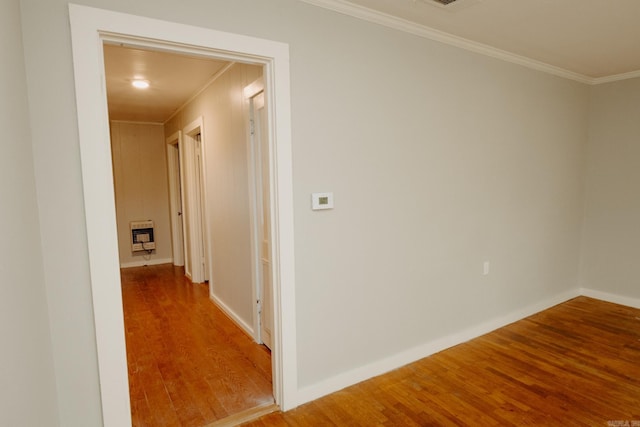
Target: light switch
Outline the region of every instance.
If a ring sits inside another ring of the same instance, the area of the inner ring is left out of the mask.
[[[334,207],[333,194],[332,192],[325,192],[321,193],[312,193],[312,210],[318,210],[331,209]]]
[[[490,265],[489,261],[485,261],[483,264],[483,275],[488,275],[490,271]]]

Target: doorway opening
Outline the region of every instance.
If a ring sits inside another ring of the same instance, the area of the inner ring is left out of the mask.
[[[103,42],[127,43],[145,48],[204,55],[264,66],[265,86],[273,96],[268,99],[268,125],[271,159],[269,174],[272,200],[270,224],[272,233],[271,247],[274,317],[273,340],[274,386],[276,403],[284,410],[296,407],[297,379],[295,332],[295,299],[293,249],[293,220],[288,48],[284,44],[184,25],[75,5],[69,5],[70,13],[80,142],[91,280],[104,426],[131,425],[122,314],[118,254],[108,116],[104,88]]]
[[[116,211],[120,235],[127,235],[125,224],[142,217],[156,220],[154,250],[133,250],[121,240],[119,249],[122,272],[122,289],[133,424],[144,423],[145,414],[161,414],[162,420],[211,422],[274,402],[270,351],[255,348],[264,341],[271,348],[272,312],[269,256],[270,249],[269,144],[264,88],[242,103],[234,105],[232,101],[245,92],[237,83],[263,73],[262,67],[145,49],[111,42],[103,47],[109,115],[111,122]],[[156,267],[183,243],[184,274],[189,280],[180,280],[180,270]],[[144,77],[153,93],[142,91],[128,84],[131,79]],[[181,127],[168,141],[163,133]],[[232,324],[219,313],[226,313],[238,326]],[[131,263],[138,251],[144,258]],[[165,328],[154,327],[160,318]],[[260,228],[249,232],[249,223]],[[249,252],[249,241],[258,247]],[[259,179],[255,186],[247,176]],[[175,209],[167,219],[172,201]],[[169,234],[177,236],[173,242],[168,241]],[[257,342],[254,346],[243,331]],[[218,249],[209,257],[212,245]],[[253,304],[257,315],[251,318]],[[186,286],[194,290],[180,290]]]

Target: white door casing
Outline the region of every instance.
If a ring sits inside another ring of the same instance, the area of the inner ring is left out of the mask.
[[[263,343],[271,349],[272,343],[273,308],[272,301],[272,291],[271,244],[271,226],[270,179],[269,166],[270,160],[266,104],[265,106],[264,79],[260,78],[244,88],[244,96],[249,100],[249,135],[248,139],[250,196],[252,216],[252,265],[254,270],[252,274],[256,306],[254,312],[254,328],[256,341]]]
[[[265,102],[265,96],[264,91],[254,98],[254,126],[256,138],[257,158],[260,163],[260,175],[261,193],[258,199],[261,208],[259,221],[261,243],[260,247],[261,281],[261,334],[263,343],[268,347],[272,347],[273,308],[272,303],[273,293],[272,289],[271,244],[270,218],[271,214],[270,201],[269,162],[269,148],[267,118]]]
[[[103,55],[103,41],[113,41],[135,46],[178,52],[193,53],[264,66],[265,85],[269,94],[267,111],[271,163],[270,175],[272,208],[271,225],[272,235],[271,252],[273,276],[274,309],[273,350],[274,369],[273,376],[276,403],[285,410],[295,407],[298,401],[295,302],[294,250],[289,59],[288,45],[262,39],[78,5],[70,4],[69,8],[81,162],[87,238],[103,419],[104,427],[117,427],[131,424],[119,267],[112,170]]]
[[[183,156],[179,155],[182,148],[182,131],[178,131],[166,139],[167,145],[167,165],[169,185],[170,209],[171,232],[172,238],[172,252],[173,264],[177,266],[184,266],[185,251],[184,250],[184,227],[182,214],[184,210],[182,198],[183,191],[182,185],[183,180],[181,176],[183,169],[181,163]]]
[[[209,262],[207,256],[210,252],[208,248],[209,236],[206,218],[205,175],[202,144],[204,140],[203,118],[200,117],[182,129],[184,150],[183,195],[184,201],[183,220],[185,224],[187,249],[185,265],[190,266],[189,270],[184,270],[193,283],[204,283],[208,278],[207,274]]]

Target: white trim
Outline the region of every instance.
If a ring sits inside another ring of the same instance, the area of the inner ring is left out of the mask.
[[[262,176],[256,172],[261,171],[261,159],[256,157],[256,148],[261,142],[255,140],[254,123],[254,102],[253,98],[264,91],[264,78],[261,76],[242,89],[247,112],[245,119],[246,127],[246,138],[249,192],[249,206],[251,221],[250,243],[251,247],[251,271],[253,306],[253,321],[254,339],[258,344],[263,344],[261,310],[264,306],[262,291],[263,278],[261,273],[262,269],[260,250],[262,243],[261,234],[260,217],[262,213],[262,189],[256,184],[262,181]]]
[[[122,263],[119,268],[127,268],[147,266],[165,264],[172,264],[174,258],[164,258],[160,259],[156,259],[132,261],[133,262]]]
[[[179,154],[182,144],[182,131],[178,130],[166,139],[167,164],[169,196],[171,233],[172,254],[174,265],[179,266],[184,266],[184,230],[182,218],[183,209],[181,196],[182,192],[182,166],[181,164],[182,158]]]
[[[315,384],[301,388],[298,394],[299,399],[298,406],[362,381],[385,373],[434,354],[446,349],[465,342],[559,304],[581,295],[578,289],[573,289],[557,295],[546,300],[535,303],[515,311],[491,320],[418,346],[389,357],[371,363],[340,374]]]
[[[262,76],[261,76],[248,85],[243,89],[243,94],[245,99],[249,100],[259,94],[259,93],[264,91],[264,80]]]
[[[480,336],[580,296],[583,296],[640,309],[640,298],[636,298],[613,294],[585,288],[569,290],[554,297],[533,304],[500,317],[491,320],[404,351],[395,355],[385,358],[340,374],[315,384],[301,388],[298,394],[299,399],[298,406],[360,382],[388,372]]]
[[[239,316],[227,305],[223,302],[220,298],[211,293],[210,298],[215,305],[219,308],[235,323],[250,337],[253,339],[255,334],[253,328],[247,323]]]
[[[601,84],[619,81],[636,78],[640,77],[640,70],[630,72],[618,74],[609,76],[601,77],[593,79],[592,84],[596,85]]]
[[[199,283],[205,282],[208,278],[207,272],[211,270],[212,261],[211,254],[211,240],[209,232],[209,219],[207,215],[209,211],[206,187],[206,173],[205,144],[204,117],[200,116],[184,127],[182,133],[182,140],[184,147],[184,155],[181,159],[185,167],[183,171],[184,180],[183,185],[184,192],[182,196],[186,196],[186,205],[183,214],[183,220],[188,226],[189,233],[188,240],[188,255],[191,259],[189,264],[185,253],[185,265],[190,264],[190,271],[185,272],[190,275],[192,281]],[[202,175],[195,174],[198,169]],[[200,135],[199,140],[195,138]],[[200,254],[204,255],[202,260]]]
[[[457,36],[420,24],[343,0],[300,0],[306,3],[370,22],[391,28],[428,39],[440,42],[487,56],[524,66],[528,68],[576,81],[582,83],[592,85],[633,78],[640,77],[640,70],[621,74],[597,78],[591,77],[523,56],[506,51],[468,39]]]
[[[259,228],[260,219],[258,214],[260,210],[258,201],[260,188],[259,190],[256,185],[257,171],[257,161],[255,156],[253,126],[253,100],[246,97],[247,85],[244,89],[246,110],[245,125],[248,181],[248,194],[250,218],[251,276],[253,331],[252,337],[257,343],[262,344],[261,329],[260,304],[261,297],[260,286],[261,282],[260,267],[260,250],[261,240],[259,237]]]
[[[88,17],[85,9],[70,4],[71,41],[73,53],[77,111],[88,249],[99,374],[103,421],[105,427],[131,425],[131,421],[124,328],[120,279],[111,156],[106,91],[101,76],[104,72],[102,49],[95,17]]]
[[[593,289],[581,288],[581,295],[600,300],[613,303],[627,306],[640,309],[640,298],[636,298],[594,290]]]
[[[205,84],[202,88],[197,91],[175,111],[164,121],[164,124],[168,123],[172,119],[178,114],[183,111],[185,107],[211,86],[214,82],[228,71],[232,66],[236,64],[235,62],[231,61],[215,73]]]
[[[277,225],[273,229],[274,299],[274,382],[276,403],[284,410],[293,409],[297,400],[297,364],[292,154],[291,139],[291,106],[289,60],[289,46],[284,43],[84,6],[70,4],[69,9],[78,123],[78,129],[87,233],[87,239],[103,420],[104,427],[131,425],[128,382],[119,266],[106,92],[104,80],[103,43],[113,37],[118,40],[129,38],[134,45],[180,52],[187,51],[231,60],[263,65],[265,69],[265,83],[269,92],[273,123],[272,136],[274,167],[273,203],[276,214],[271,220]]]
[[[271,58],[264,68],[263,76],[268,94],[267,100],[268,104],[269,142],[271,190],[271,248],[274,324],[272,343],[272,364],[274,368],[273,385],[276,402],[284,411],[295,408],[298,397],[297,334],[295,284],[294,220],[293,193],[293,169],[292,136],[289,50],[288,45],[280,44],[280,50],[274,51],[275,46],[270,46],[267,57]]]
[[[126,120],[112,120],[109,122],[114,123],[124,124],[141,125],[142,125],[164,126],[165,125],[161,122],[138,121]]]
[[[543,301],[536,303],[502,316],[463,330],[404,351],[395,355],[385,358],[340,374],[315,384],[301,388],[298,394],[298,406],[349,386],[409,364],[428,356],[478,337],[579,296],[584,296],[635,308],[640,308],[640,299],[583,288],[570,290]]]

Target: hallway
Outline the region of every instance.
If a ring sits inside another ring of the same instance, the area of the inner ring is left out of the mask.
[[[260,405],[272,403],[271,356],[267,348],[257,344],[228,318],[208,297],[208,284],[193,284],[185,277],[183,268],[165,265],[121,269],[123,302],[133,426],[201,426]]]

